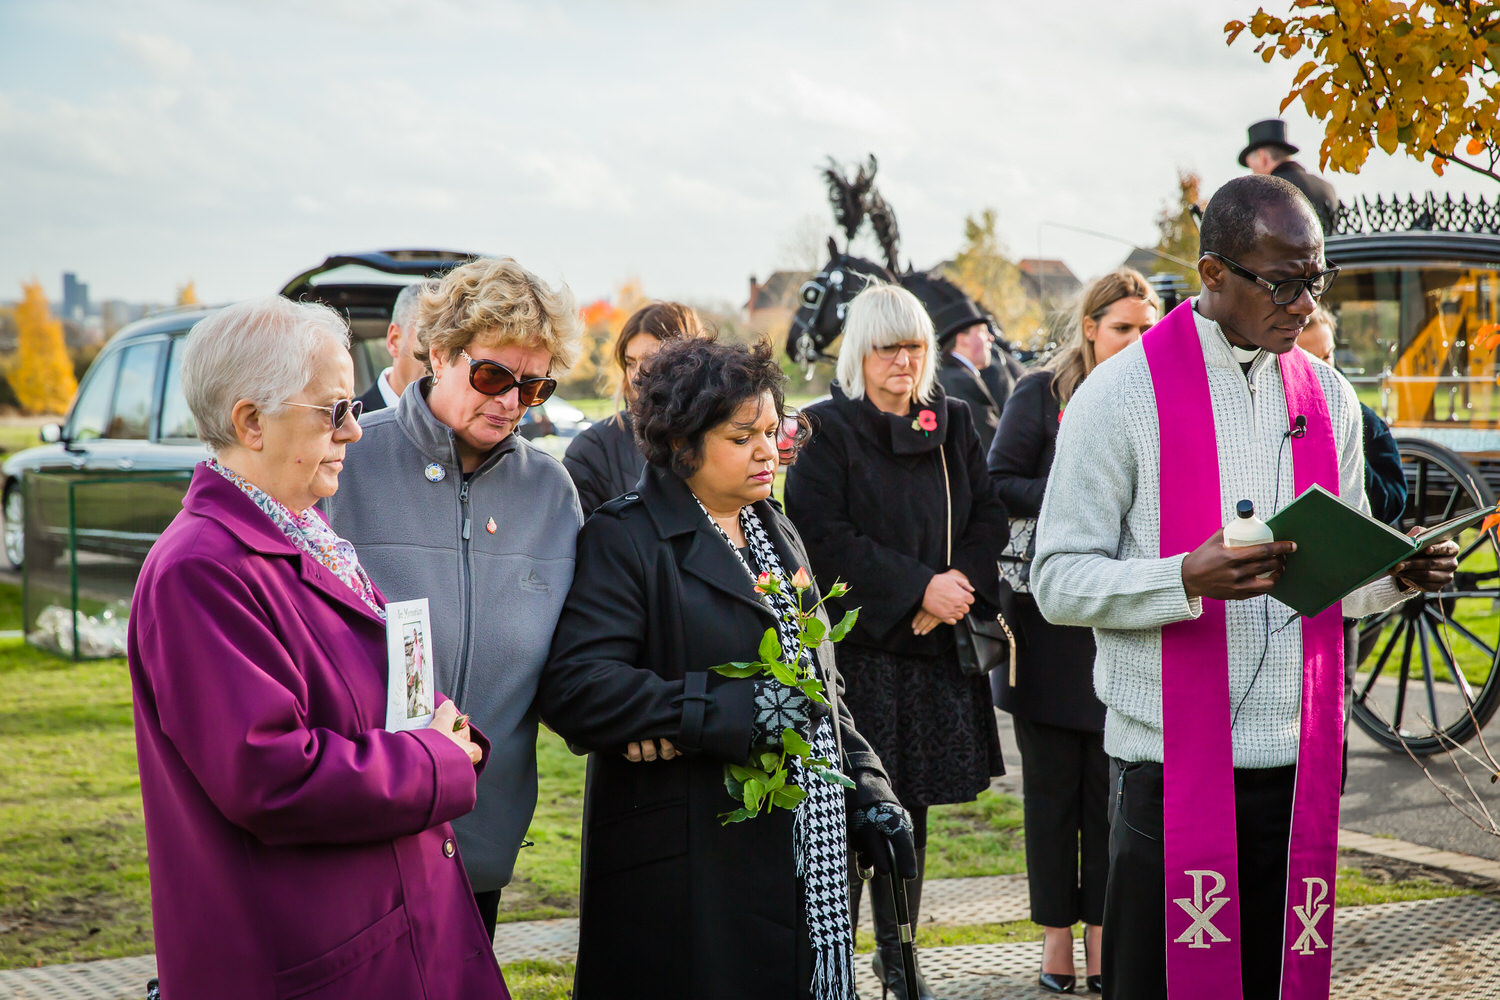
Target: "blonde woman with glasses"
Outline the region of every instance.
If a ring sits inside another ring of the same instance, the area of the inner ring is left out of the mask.
[[[1004,771],[988,679],[961,674],[952,626],[968,612],[995,617],[999,599],[997,558],[1007,538],[1008,520],[991,482],[968,405],[946,398],[934,375],[938,356],[931,319],[915,296],[896,285],[873,285],[850,302],[831,399],[806,409],[814,434],[786,479],[786,510],[806,543],[813,569],[824,592],[839,578],[855,585],[836,612],[861,608],[858,624],[838,650],[851,713],[885,764],[901,804],[913,815],[919,876],[908,888],[915,922],[920,903],[928,806],[972,800]],[[877,940],[876,973],[896,996],[907,1000],[889,891],[881,884],[871,888]],[[858,907],[858,882],[850,897]],[[920,997],[932,995],[923,982]]]

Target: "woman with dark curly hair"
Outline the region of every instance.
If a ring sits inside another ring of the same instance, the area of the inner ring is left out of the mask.
[[[619,412],[590,426],[571,441],[562,463],[574,481],[585,518],[607,501],[634,488],[646,464],[637,444],[628,408],[634,397],[634,380],[663,344],[686,338],[701,338],[708,335],[694,309],[680,303],[657,301],[640,308],[628,318],[617,337],[612,352],[616,382],[615,401]]]
[[[758,592],[757,577],[811,573],[802,540],[770,496],[778,459],[776,440],[784,413],[783,376],[767,345],[756,348],[686,339],[663,347],[639,381],[630,412],[648,467],[638,488],[604,504],[579,535],[577,573],[564,606],[536,702],[540,717],[573,745],[591,751],[584,815],[580,937],[574,995],[580,1000],[603,998],[805,998],[847,1000],[853,996],[851,925],[846,883],[848,844],[871,866],[888,871],[891,847],[904,876],[916,872],[909,827],[878,759],[839,703],[831,643],[804,650],[793,633],[781,628],[782,647],[818,671],[830,695],[833,711],[774,679],[726,679],[709,668],[736,661],[757,661],[763,637],[788,610],[784,594]],[[793,777],[808,795],[792,810],[775,810],[735,824],[722,821],[738,804],[725,789],[724,766],[782,746],[785,731],[792,728],[854,781],[849,791],[794,770]],[[637,740],[664,740],[684,753],[643,765],[628,762],[623,751]]]

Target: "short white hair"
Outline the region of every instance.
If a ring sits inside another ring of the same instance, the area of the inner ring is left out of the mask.
[[[932,400],[936,384],[936,356],[938,351],[932,322],[926,310],[914,295],[900,286],[873,280],[850,302],[846,314],[836,371],[838,380],[846,396],[852,399],[862,398],[865,394],[863,366],[865,359],[875,348],[913,340],[921,340],[928,346],[918,368],[913,391],[913,401],[926,403]]]
[[[197,322],[186,338],[181,380],[185,400],[194,417],[199,438],[215,454],[238,443],[231,411],[239,400],[246,398],[267,414],[281,411],[286,400],[300,392],[313,377],[316,356],[328,336],[349,347],[349,329],[341,314],[323,304],[298,302],[276,295],[230,305]]]

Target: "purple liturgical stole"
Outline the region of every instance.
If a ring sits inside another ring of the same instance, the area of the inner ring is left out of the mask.
[[[1164,763],[1164,837],[1168,995],[1174,999],[1242,996],[1240,916],[1225,602],[1204,598],[1199,618],[1166,625],[1162,631]],[[1343,634],[1340,604],[1302,621],[1303,668],[1298,759],[1289,852],[1280,997],[1284,1000],[1321,1000],[1329,994],[1343,715]],[[1160,432],[1160,557],[1191,552],[1222,527],[1226,509],[1221,500],[1214,415],[1206,369],[1190,301],[1185,302],[1144,335],[1142,342],[1153,381]],[[1306,417],[1306,434],[1290,439],[1296,495],[1315,483],[1338,495],[1338,460],[1327,402],[1308,356],[1295,349],[1279,357],[1290,427],[1297,416]]]

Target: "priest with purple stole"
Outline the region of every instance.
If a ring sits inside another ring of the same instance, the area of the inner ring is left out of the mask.
[[[1338,372],[1296,348],[1296,339],[1338,270],[1324,261],[1321,225],[1304,194],[1279,177],[1253,176],[1232,179],[1213,196],[1202,219],[1198,268],[1203,291],[1088,376],[1065,409],[1039,525],[1030,585],[1048,620],[1096,630],[1095,690],[1108,708],[1104,747],[1112,758],[1110,860],[1103,929],[1102,972],[1105,998],[1317,1000],[1329,996],[1343,712],[1342,617],[1364,617],[1451,581],[1458,547],[1436,544],[1314,618],[1302,618],[1267,595],[1283,570],[1290,541],[1229,549],[1221,531],[1242,499],[1267,518],[1315,483],[1366,512],[1361,414],[1354,391]]]

